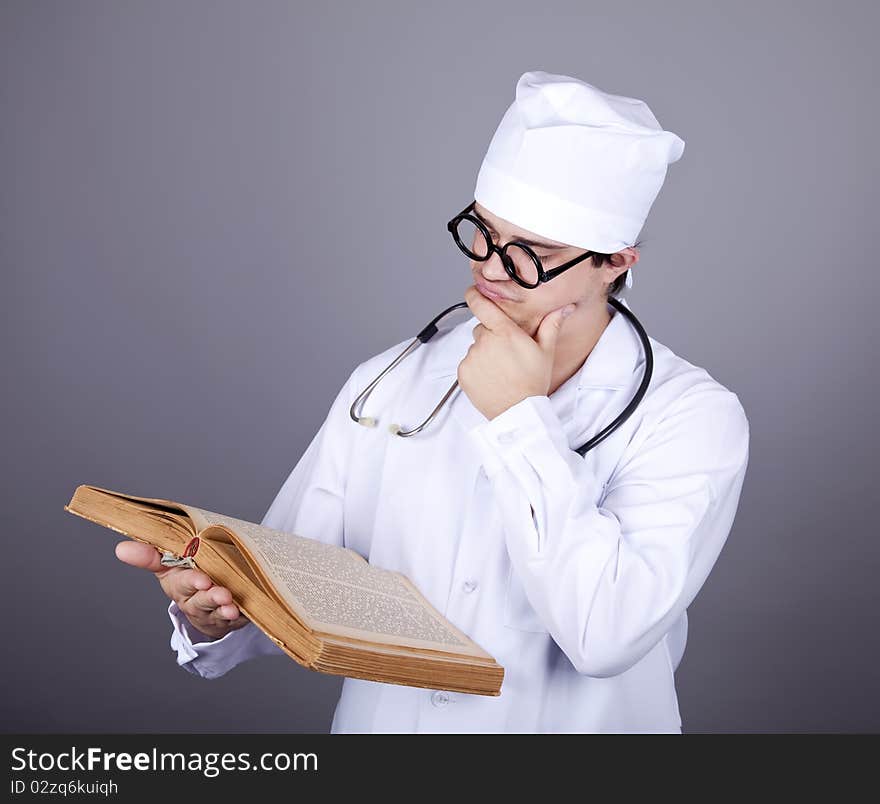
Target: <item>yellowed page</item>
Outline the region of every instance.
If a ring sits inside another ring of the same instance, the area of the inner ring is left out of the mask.
[[[251,553],[288,605],[316,631],[393,645],[407,646],[468,656],[492,658],[466,635],[446,620],[403,575],[371,565],[353,550],[298,536],[214,512],[187,506],[190,513],[211,524],[225,526],[237,536]]]

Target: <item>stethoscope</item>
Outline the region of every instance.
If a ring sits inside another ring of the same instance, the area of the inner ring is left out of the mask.
[[[647,391],[653,371],[653,352],[646,331],[634,314],[616,298],[610,296],[607,301],[628,319],[640,338],[645,354],[645,369],[641,383],[632,399],[624,409],[611,423],[576,450],[582,456],[606,438],[626,421],[632,414]],[[467,306],[467,302],[459,302],[445,309],[430,322],[389,366],[382,371],[355,399],[350,409],[350,415],[353,421],[368,427],[375,427],[379,421],[375,418],[361,416],[357,411],[364,403],[379,381],[420,345],[428,342],[438,331],[437,323],[453,311]],[[389,425],[390,433],[403,437],[409,437],[422,431],[435,417],[458,386],[457,379],[449,389],[425,421],[413,429],[403,430],[400,425],[394,424]]]

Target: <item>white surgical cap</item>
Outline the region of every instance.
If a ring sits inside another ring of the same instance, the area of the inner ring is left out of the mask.
[[[634,244],[665,178],[667,166],[681,158],[685,141],[662,128],[645,101],[605,92],[577,78],[540,71],[524,72],[516,84],[516,97],[501,120],[479,170],[473,198],[496,215],[520,227],[553,240],[602,253],[613,253]],[[631,271],[627,273],[627,286],[631,285]]]

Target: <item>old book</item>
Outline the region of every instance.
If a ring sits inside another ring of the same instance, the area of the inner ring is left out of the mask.
[[[311,670],[375,681],[485,695],[499,696],[505,670],[494,658],[442,616],[403,574],[372,566],[355,551],[170,500],[134,496],[90,485],[79,485],[64,510],[157,548],[164,556],[203,570],[215,584],[229,589],[238,608],[292,659]]]

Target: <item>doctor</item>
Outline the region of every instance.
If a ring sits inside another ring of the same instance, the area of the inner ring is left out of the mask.
[[[609,303],[639,258],[635,240],[671,164],[680,157],[685,143],[660,125],[644,101],[606,93],[576,78],[535,71],[523,74],[478,173],[473,205],[453,224],[459,247],[469,255],[473,282],[464,295],[471,317],[417,349],[382,380],[366,401],[362,415],[379,418],[380,427],[362,427],[349,416],[355,397],[408,345],[410,337],[353,368],[323,423],[267,510],[263,525],[355,549],[373,564],[406,574],[438,610],[499,660],[506,670],[500,697],[487,697],[345,678],[330,731],[334,732],[681,732],[674,675],[687,638],[687,610],[712,570],[733,524],[748,459],[749,425],[738,396],[652,338],[654,370],[647,393],[626,422],[583,457],[574,450],[614,419],[637,390],[646,364],[637,333]],[[283,654],[200,570],[160,567],[158,550],[127,540],[116,546],[119,559],[155,572],[168,597],[177,662],[193,674],[215,679],[253,656]],[[461,387],[426,429],[411,437],[396,437],[385,425],[397,421],[405,430],[422,422],[457,378]],[[528,252],[512,253],[527,243],[546,271],[573,263],[550,280],[528,288]],[[496,250],[513,240],[506,263]]]

